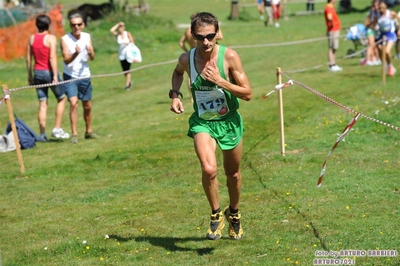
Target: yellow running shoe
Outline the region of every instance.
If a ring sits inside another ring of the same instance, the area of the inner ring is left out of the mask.
[[[229,205],[224,210],[224,214],[226,219],[229,223],[229,237],[232,239],[236,240],[240,240],[243,236],[243,230],[240,222],[241,216],[240,211],[237,211],[239,212],[234,214],[230,213]]]
[[[219,213],[213,214],[210,215],[211,220],[210,222],[210,226],[207,232],[206,237],[211,240],[215,240],[220,239],[222,235],[221,231],[225,226],[224,216],[221,210]]]

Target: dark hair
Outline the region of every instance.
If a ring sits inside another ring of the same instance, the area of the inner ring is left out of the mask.
[[[201,26],[203,26],[214,25],[215,29],[215,33],[219,31],[219,24],[217,19],[213,14],[206,12],[200,12],[195,15],[191,22],[191,29],[192,33],[196,33],[195,32],[196,27]]]
[[[51,22],[50,18],[46,15],[44,14],[40,14],[42,15],[38,15],[36,19],[36,27],[38,28],[39,32],[42,32],[48,30],[51,23]]]
[[[198,12],[194,13],[190,16],[190,20],[193,20],[198,13],[196,13]]]

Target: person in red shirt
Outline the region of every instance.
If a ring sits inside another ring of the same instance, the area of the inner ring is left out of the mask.
[[[60,77],[58,71],[57,62],[56,47],[57,41],[55,36],[49,33],[49,27],[51,23],[49,16],[42,14],[37,16],[36,21],[37,33],[30,36],[27,46],[26,59],[26,66],[28,74],[28,81],[30,85],[35,85],[60,82]],[[48,102],[48,88],[50,87],[53,92],[57,100],[57,104],[55,114],[55,124],[52,132],[52,136],[59,139],[64,139],[69,138],[69,134],[63,131],[61,127],[62,119],[65,107],[66,97],[62,86],[49,86],[49,87],[37,88],[36,90],[39,101],[38,119],[40,131],[40,141],[44,142],[48,141],[45,131]]]
[[[336,51],[339,47],[340,29],[341,25],[340,20],[336,12],[335,8],[335,4],[336,0],[327,0],[327,5],[325,6],[324,15],[327,28],[327,32],[329,49],[328,53],[329,67],[329,71],[335,72],[342,71],[342,68],[336,65]]]

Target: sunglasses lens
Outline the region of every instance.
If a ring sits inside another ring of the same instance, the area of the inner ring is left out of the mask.
[[[216,35],[216,33],[212,33],[207,35],[206,36],[198,34],[195,34],[195,38],[200,41],[204,41],[204,39],[206,39],[210,41],[214,39]]]
[[[201,35],[196,34],[194,35],[197,40],[202,41],[203,41],[205,37]]]
[[[211,33],[213,34],[209,34],[205,37],[210,41],[213,40],[216,35],[216,33]]]

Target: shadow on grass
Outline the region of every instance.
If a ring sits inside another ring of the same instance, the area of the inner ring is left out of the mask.
[[[325,240],[320,234],[318,230],[314,224],[308,216],[304,213],[295,204],[294,206],[283,197],[274,189],[268,187],[266,183],[263,179],[264,175],[261,174],[257,169],[257,167],[253,167],[251,160],[248,159],[249,154],[259,145],[264,142],[265,139],[271,135],[275,133],[273,132],[269,132],[271,133],[266,134],[257,142],[243,155],[243,160],[246,164],[254,173],[259,179],[259,181],[263,188],[271,190],[274,194],[276,198],[283,202],[287,205],[292,205],[292,207],[303,220],[307,222],[310,226],[312,228],[314,237],[320,242],[321,246],[324,250],[329,250],[325,242]]]
[[[162,105],[169,104],[172,102],[168,101],[159,101],[155,103],[158,105]]]
[[[70,141],[69,137],[68,139],[64,139],[58,138],[59,139],[55,138],[51,138],[46,142],[40,142],[43,143],[59,143],[68,142]]]
[[[354,79],[364,79],[369,78],[371,79],[376,78],[377,85],[379,85],[380,82],[381,84],[381,80],[380,78],[382,77],[381,68],[377,68],[375,72],[366,73],[361,71],[356,73],[342,73],[341,76],[342,77],[344,76],[345,78]],[[388,77],[386,78],[390,78],[392,77]]]
[[[177,244],[191,241],[198,242],[211,241],[203,238],[190,237],[186,238],[162,237],[147,236],[129,237],[124,237],[116,235],[109,235],[109,239],[114,239],[120,242],[126,242],[130,241],[141,242],[147,242],[154,246],[162,247],[167,250],[172,252],[174,251],[193,252],[193,251],[197,252],[200,256],[204,255],[211,254],[214,248],[204,247],[206,248],[198,248],[182,247]]]

